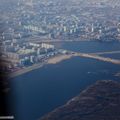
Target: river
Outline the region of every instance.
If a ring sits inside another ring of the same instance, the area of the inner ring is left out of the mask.
[[[25,74],[18,76],[11,80],[11,100],[13,113],[15,116],[15,120],[36,120],[47,113],[59,106],[65,104],[68,100],[77,95],[84,89],[98,80],[110,79],[120,81],[120,78],[114,75],[118,72],[120,72],[120,66],[109,63],[99,61],[91,59],[85,58],[75,57],[68,60],[63,61],[57,64],[51,65],[46,65],[43,67]],[[63,43],[58,43],[54,45],[58,48],[61,48],[69,50],[84,52],[85,53],[109,51],[116,51],[120,50],[120,43],[109,43],[89,42],[67,42]]]

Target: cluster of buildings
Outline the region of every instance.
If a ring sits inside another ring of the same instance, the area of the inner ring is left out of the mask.
[[[43,43],[39,44],[30,42],[31,43],[22,43],[12,42],[10,40],[3,42],[1,47],[0,48],[2,50],[1,54],[1,58],[3,62],[4,63],[7,65],[4,65],[3,69],[7,69],[12,70],[23,67],[32,65],[36,63],[40,63],[41,61],[41,63],[48,58],[57,54],[58,54],[58,52],[55,48],[54,45]]]
[[[93,0],[89,2],[86,0],[66,0],[62,1],[56,0],[13,0],[9,1],[1,0],[0,9],[0,15],[1,13],[0,22],[0,42],[3,45],[0,45],[0,49],[2,52],[2,58],[4,58],[5,64],[10,68],[20,66],[24,66],[36,63],[40,61],[46,57],[48,57],[52,55],[57,54],[55,49],[53,45],[45,44],[46,43],[36,44],[35,42],[39,42],[47,40],[63,40],[61,41],[68,40],[86,40],[109,41],[120,41],[120,16],[119,12],[120,8],[120,4],[119,0],[117,0],[114,3],[113,0],[103,0],[99,1]]]
[[[37,36],[42,39],[57,39],[64,40],[68,39],[89,40],[103,40],[103,37],[107,38],[109,36],[119,41],[120,39],[120,21],[119,8],[120,6],[119,1],[117,5],[111,2],[102,1],[100,2],[93,0],[93,2],[86,2],[87,0],[81,2],[77,0],[74,2],[71,0],[65,5],[65,1],[45,0],[40,1],[38,0],[19,0],[15,2],[14,0],[14,4],[12,7],[6,4],[3,7],[0,11],[1,15],[1,22],[0,24],[1,30],[3,26],[3,29],[0,35],[1,40],[18,39],[22,40],[27,39],[28,39],[32,36]],[[11,12],[7,12],[7,8],[9,11]],[[111,11],[110,13],[109,15],[109,11]]]

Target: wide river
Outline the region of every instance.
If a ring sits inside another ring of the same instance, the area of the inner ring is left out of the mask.
[[[116,72],[120,72],[120,66],[109,63],[104,62],[86,58],[75,57],[68,60],[63,61],[57,64],[51,65],[46,65],[43,67],[17,77],[11,80],[11,88],[12,86],[11,93],[12,108],[15,116],[15,120],[36,120],[47,113],[59,106],[65,104],[68,100],[77,95],[81,92],[80,91],[86,88],[90,85],[94,83],[98,80],[104,80],[104,79],[108,80],[110,79],[120,81],[120,77],[115,76]],[[69,42],[64,43],[56,43],[55,46],[59,48],[61,48],[69,50],[78,51],[86,53],[106,51],[116,51],[120,50],[120,43],[109,43],[89,42]]]

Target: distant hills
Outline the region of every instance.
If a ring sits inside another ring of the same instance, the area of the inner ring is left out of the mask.
[[[106,80],[102,80],[104,81],[99,81],[95,84],[82,92],[81,94],[76,97],[72,99],[63,106],[60,107],[56,109],[39,120],[120,120],[120,83],[114,82],[116,81]]]

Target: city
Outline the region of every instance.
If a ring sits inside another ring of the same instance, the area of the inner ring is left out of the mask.
[[[0,11],[1,15],[0,25],[1,29],[0,36],[0,41],[1,43],[0,48],[2,52],[1,54],[4,65],[4,67],[2,63],[2,69],[8,69],[12,71],[14,70],[10,68],[18,69],[26,64],[26,65],[36,63],[40,61],[46,57],[59,53],[54,47],[55,46],[50,46],[51,42],[72,41],[97,41],[101,42],[103,41],[107,42],[116,41],[120,41],[120,23],[119,6],[120,2],[118,0],[114,3],[111,1],[109,4],[104,1],[99,2],[91,1],[93,2],[83,1],[78,1],[76,2],[70,1],[69,4],[63,5],[65,3],[62,1],[40,1],[34,0],[36,1],[30,0],[32,1],[24,0],[16,0],[18,1],[11,0],[10,4],[6,4],[4,0],[1,2],[1,7]],[[38,44],[46,43],[46,46],[41,45],[40,47]],[[54,52],[47,55],[46,55],[47,52]],[[111,8],[111,14],[108,13]],[[4,7],[2,7],[2,4],[4,4]],[[46,48],[48,45],[50,48]]]
[[[0,0],[0,77],[0,119],[7,118],[18,120],[120,120],[120,0]]]
[[[19,44],[15,42],[7,41],[5,41],[2,46],[2,54],[1,52],[2,56],[1,58],[3,61],[3,70],[8,70],[8,72],[16,70],[26,66],[29,66],[36,63],[41,62],[48,57],[53,56],[58,53],[55,49],[53,45],[51,45],[43,43],[39,44],[31,43],[19,43]]]
[[[105,1],[97,2],[85,2],[80,1],[78,2],[79,3],[70,1],[69,4],[63,5],[65,3],[62,1],[44,1],[30,0],[32,1],[24,0],[18,0],[16,1],[12,0],[13,5],[9,4],[5,4],[3,0],[3,4],[6,6],[2,7],[2,2],[1,4],[1,8],[0,12],[2,16],[1,17],[0,23],[1,27],[1,33],[0,35],[1,41],[7,40],[11,40],[15,39],[21,41],[28,41],[32,40],[36,41],[37,40],[41,41],[50,40],[63,40],[61,41],[68,40],[72,40],[74,37],[74,40],[88,40],[109,41],[113,41],[113,39],[120,40],[120,24],[119,17],[120,19],[119,10],[119,1],[116,2],[116,4],[111,3],[107,4],[103,2]],[[110,13],[108,12],[111,11]]]

